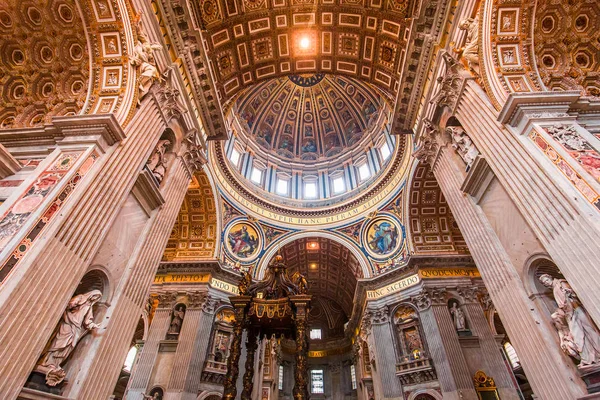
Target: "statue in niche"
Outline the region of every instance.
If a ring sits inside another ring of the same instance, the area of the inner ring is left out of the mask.
[[[471,166],[479,154],[480,154],[474,143],[461,127],[447,127],[446,131],[451,137],[452,142],[452,146],[457,152],[463,160],[467,165],[467,171]]]
[[[100,326],[93,322],[93,305],[100,300],[102,296],[102,292],[98,290],[93,290],[89,292],[74,296],[69,302],[60,322],[50,343],[38,362],[34,370],[46,374],[46,385],[54,387],[63,381],[66,375],[65,371],[60,367],[70,355],[71,355],[81,338],[90,331]]]
[[[539,277],[539,281],[547,288],[552,289],[553,295],[558,307],[551,316],[553,323],[559,334],[561,348],[566,353],[576,359],[580,360],[579,368],[600,364],[600,332],[589,316],[569,284],[565,279],[555,279],[548,274],[544,274]]]
[[[151,157],[147,161],[146,165],[153,175],[157,181],[159,185],[162,181],[166,172],[166,163],[165,154],[169,145],[171,144],[170,140],[165,139],[159,141]]]
[[[467,36],[463,47],[455,51],[460,54],[466,65],[466,67],[479,76],[480,74],[479,66],[478,41],[479,31],[478,33],[479,24],[478,17],[474,18],[469,18],[465,19],[460,22],[459,29],[467,31]]]
[[[177,335],[180,333],[183,320],[183,319],[185,315],[185,311],[183,305],[179,305],[174,311],[173,309],[173,314],[171,322],[169,329],[167,333],[171,335]]]
[[[467,330],[466,325],[466,321],[464,312],[458,307],[458,303],[454,302],[450,311],[453,317],[455,327],[457,331],[465,331]]]
[[[146,34],[141,27],[141,18],[139,18],[135,27],[137,35],[137,42],[133,50],[133,54],[130,61],[131,65],[137,67],[139,74],[139,91],[138,102],[147,94],[154,82],[160,80],[160,76],[153,53],[156,50],[162,49],[162,46],[157,43],[151,43]]]

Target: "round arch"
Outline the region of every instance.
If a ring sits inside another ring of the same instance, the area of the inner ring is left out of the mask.
[[[419,389],[409,395],[408,400],[414,400],[418,398],[418,396],[423,395],[429,396],[433,399],[438,400],[443,400],[443,398],[440,394],[440,393],[435,390],[431,389]]]
[[[296,232],[282,238],[272,244],[262,257],[256,268],[256,272],[254,274],[256,279],[262,279],[266,270],[268,264],[281,247],[298,239],[313,237],[330,239],[346,247],[355,256],[359,263],[364,278],[370,278],[372,274],[369,261],[356,244],[352,243],[349,239],[339,236],[331,232],[318,230],[310,230],[308,231]]]
[[[201,393],[197,398],[197,400],[213,400],[211,399],[216,398],[212,396],[216,396],[217,399],[220,399],[222,397],[222,393],[214,391],[210,391],[210,392]]]

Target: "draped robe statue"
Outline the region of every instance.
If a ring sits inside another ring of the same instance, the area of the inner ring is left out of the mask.
[[[477,17],[475,18],[468,18],[461,21],[458,28],[467,32],[466,40],[464,46],[459,51],[466,64],[467,67],[478,75],[480,75],[479,62],[479,51],[478,53],[479,45],[479,21]]]
[[[169,139],[159,140],[153,153],[146,163],[146,165],[158,182],[160,184],[164,178],[166,171],[166,164],[165,153],[168,147],[171,143]]]
[[[592,365],[596,365],[600,363],[600,332],[585,310],[574,292],[566,280],[562,279],[555,279],[548,274],[544,274],[539,277],[540,282],[546,287],[552,289],[554,298],[558,306],[556,310],[551,316],[554,324],[559,334],[561,348],[569,355],[580,360],[579,368]]]
[[[41,372],[46,374],[46,383],[50,386],[56,386],[64,380],[66,373],[61,366],[74,350],[81,338],[91,330],[100,327],[93,322],[93,315],[92,306],[102,297],[102,293],[98,290],[93,290],[89,292],[74,296],[70,301],[67,308],[64,313],[56,331],[48,347],[38,362],[35,371]]]
[[[450,310],[450,312],[453,316],[454,323],[456,331],[462,331],[466,330],[466,324],[464,312],[459,308],[457,307],[457,303],[453,303],[453,307]]]

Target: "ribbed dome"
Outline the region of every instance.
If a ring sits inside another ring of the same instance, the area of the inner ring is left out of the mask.
[[[234,111],[244,132],[239,132],[258,144],[260,148],[282,159],[305,162],[316,161],[325,161],[336,157],[339,153],[357,146],[371,132],[382,111],[386,109],[382,95],[369,85],[348,77],[318,74],[305,76],[295,75],[269,80],[247,89],[238,99],[234,107]]]

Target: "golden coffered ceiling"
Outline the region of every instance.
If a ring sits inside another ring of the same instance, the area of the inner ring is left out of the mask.
[[[217,220],[215,200],[208,176],[203,172],[197,172],[191,182],[166,247],[163,257],[163,261],[186,260],[214,259],[217,234]]]
[[[600,97],[600,3],[594,0],[590,1],[580,1],[539,1],[536,11],[535,32],[534,40],[537,63],[541,78],[549,90],[580,90],[585,94]]]
[[[377,85],[389,93],[394,93],[398,88],[403,51],[406,47],[406,31],[411,22],[410,17],[414,2],[408,0],[193,0],[194,23],[206,30],[205,38],[211,63],[218,82],[218,88],[224,98],[229,98],[248,85],[267,78],[320,71],[357,77]]]
[[[376,124],[381,114],[388,109],[379,92],[374,90],[370,85],[349,77],[319,74],[306,77],[298,76],[276,78],[259,83],[246,90],[238,99],[234,107],[234,112],[241,124],[242,141],[256,141],[262,149],[279,159],[310,162],[327,160],[335,161],[343,151],[355,148],[371,135],[377,139],[381,134],[381,126]]]
[[[441,253],[458,254],[469,254],[468,249],[457,224],[436,180],[428,165],[419,164],[415,171],[411,185],[409,203],[409,213],[411,233],[415,254],[437,254]]]
[[[338,304],[347,317],[351,316],[353,305],[353,299],[357,284],[357,278],[363,278],[358,260],[346,247],[332,240],[325,238],[302,238],[288,244],[281,249],[281,253],[284,258],[284,263],[288,266],[290,276],[297,270],[307,278],[309,285],[309,293],[315,296],[330,300]]]
[[[54,115],[73,115],[78,113],[83,106],[88,92],[89,60],[85,30],[74,0],[54,0],[50,1],[26,0],[24,1],[0,1],[0,55],[1,59],[0,72],[0,128],[4,128],[41,125],[46,122]]]

